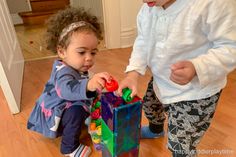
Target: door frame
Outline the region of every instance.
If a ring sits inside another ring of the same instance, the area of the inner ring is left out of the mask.
[[[121,23],[120,4],[120,0],[102,0],[103,12],[104,25],[105,41],[106,48],[111,49],[116,48],[120,48],[121,46]]]
[[[0,87],[1,87],[5,97],[7,101],[8,106],[12,114],[16,114],[20,112],[20,100],[16,100],[13,92],[9,83],[2,64],[0,61]]]
[[[103,21],[102,22],[104,25],[104,32],[105,46],[107,49],[120,48],[121,46],[121,23],[120,4],[120,0],[101,0],[102,6]],[[73,6],[75,5],[75,0],[70,0],[70,5]]]
[[[7,5],[6,0],[1,0],[0,3],[0,29],[2,33],[2,35],[0,39],[0,85],[3,91],[5,97],[7,101],[11,113],[15,114],[20,112],[21,94],[23,76],[24,66],[24,60],[15,30],[13,24],[10,14],[9,9]]]

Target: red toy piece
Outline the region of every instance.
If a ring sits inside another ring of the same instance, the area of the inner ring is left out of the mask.
[[[100,110],[98,109],[94,109],[96,110],[91,113],[91,118],[94,119],[98,119],[100,116]]]
[[[114,79],[113,78],[109,81],[111,82],[106,82],[105,85],[105,87],[108,92],[112,92],[117,90],[118,88],[118,82]]]

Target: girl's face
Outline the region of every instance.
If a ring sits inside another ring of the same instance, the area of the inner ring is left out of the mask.
[[[95,56],[98,51],[97,47],[98,45],[98,40],[94,33],[88,32],[74,32],[71,37],[70,42],[67,48],[68,49],[58,48],[58,54],[61,59],[68,65],[81,72],[84,72],[89,70],[94,64],[95,60]]]
[[[164,8],[165,9],[170,6],[170,5],[176,1],[177,0],[143,0],[143,3],[147,3],[149,7],[158,6],[160,6]]]

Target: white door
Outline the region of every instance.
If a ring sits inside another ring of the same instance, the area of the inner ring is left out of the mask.
[[[10,15],[6,2],[6,0],[0,0],[0,84],[10,109],[13,114],[20,112],[20,108],[21,92],[23,73],[24,65],[24,61],[19,44],[17,39],[16,34]]]

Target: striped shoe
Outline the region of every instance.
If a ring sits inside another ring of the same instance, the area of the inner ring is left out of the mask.
[[[91,148],[88,146],[87,146],[80,144],[77,149],[73,152],[69,154],[64,154],[64,156],[71,157],[89,157],[89,156],[91,152]]]
[[[76,157],[88,157],[89,156],[91,152],[91,148],[88,146],[87,146],[80,144],[76,151],[75,155],[73,156]]]

